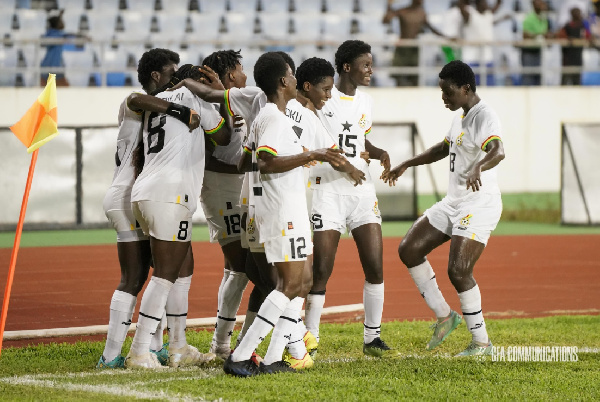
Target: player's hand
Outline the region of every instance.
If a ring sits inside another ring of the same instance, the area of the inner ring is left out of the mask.
[[[186,82],[191,81],[193,80],[191,78],[187,78],[185,79],[178,82],[178,83],[167,89],[164,91],[174,91],[184,86],[186,86],[187,88]]]
[[[360,153],[360,158],[364,159],[367,163],[368,164],[370,164],[370,157],[369,152],[365,151],[361,152]]]
[[[190,121],[188,125],[189,131],[191,132],[193,131],[200,126],[200,117],[197,112],[192,109],[190,110],[191,112]]]
[[[386,171],[384,171],[380,177],[383,181],[389,184],[389,186],[395,186],[396,182],[401,175],[407,170],[408,166],[406,166],[402,164],[401,164],[390,170]]]
[[[309,168],[313,166],[317,165],[318,161],[316,160],[311,160],[311,161],[304,165],[302,166],[308,168]],[[304,152],[309,152],[309,150],[305,147],[304,146],[302,147]]]
[[[218,90],[223,90],[225,89],[217,73],[213,69],[208,66],[204,65],[199,67],[200,72],[201,72],[206,76],[201,78],[200,77],[200,82],[210,86],[212,88]]]
[[[472,189],[473,192],[478,191],[479,191],[481,186],[482,186],[481,177],[481,173],[480,169],[475,169],[472,171],[467,172],[466,182],[466,186],[467,190]]]
[[[348,173],[351,179],[354,183],[354,186],[358,186],[358,185],[362,184],[366,177],[363,171],[360,170],[355,168],[352,172]]]
[[[341,166],[347,163],[347,159],[342,156],[343,151],[340,149],[325,148],[312,151],[311,159],[323,162],[329,162],[332,166],[337,167]]]
[[[379,161],[380,159],[380,163],[384,168],[383,174],[384,172],[384,174],[390,170],[391,166],[390,158],[388,153],[385,150],[380,156]]]
[[[233,127],[236,128],[243,126],[244,122],[244,118],[238,115],[234,115],[233,118]]]

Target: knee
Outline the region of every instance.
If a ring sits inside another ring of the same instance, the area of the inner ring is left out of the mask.
[[[448,268],[448,274],[449,278],[452,284],[459,293],[468,290],[474,286],[475,281],[471,273],[468,273],[462,270],[453,268]]]
[[[399,244],[398,249],[398,254],[400,259],[403,263],[405,266],[410,267],[414,266],[413,261],[414,259],[412,249],[410,246],[409,247],[403,239]]]
[[[301,281],[295,282],[290,281],[290,282],[283,284],[281,289],[279,289],[282,293],[286,295],[290,300],[300,295],[302,291],[302,283]]]

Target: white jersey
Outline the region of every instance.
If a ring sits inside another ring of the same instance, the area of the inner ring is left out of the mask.
[[[321,148],[337,148],[337,144],[323,126],[319,119],[312,110],[305,107],[295,99],[288,101],[286,108],[286,116],[292,120],[292,127],[297,136],[300,141],[301,145],[309,150],[313,150]]]
[[[372,100],[371,96],[357,89],[354,96],[349,96],[341,92],[334,86],[332,90],[332,98],[326,102],[324,107],[317,113],[325,128],[333,138],[337,139],[337,143],[350,163],[365,174],[365,181],[360,185],[355,187],[348,174],[336,171],[328,164],[320,164],[310,169],[309,187],[343,195],[375,194],[374,184],[371,178],[366,160],[360,157],[360,153],[365,151],[365,137],[371,132],[372,120]]]
[[[112,183],[106,194],[105,203],[111,209],[131,209],[130,205],[131,189],[135,180],[132,159],[134,151],[137,145],[142,122],[142,112],[133,111],[127,106],[127,97],[120,106],[118,118],[119,130],[117,140],[117,148],[115,156],[115,165]],[[134,91],[134,93],[144,93],[140,91]]]
[[[243,152],[243,141],[247,135],[247,130],[245,122],[241,126],[232,128],[231,138],[229,144],[222,146],[217,145],[212,155],[213,157],[222,162],[231,165],[237,165],[237,164],[241,157]],[[216,108],[218,109],[219,105],[217,104]]]
[[[273,238],[292,235],[298,232],[302,233],[309,232],[310,228],[304,184],[303,167],[298,167],[289,171],[281,173],[260,174],[261,189],[255,194],[256,208],[256,222],[259,234],[259,242],[262,243]],[[254,140],[257,146],[253,153],[253,161],[259,152],[267,152],[277,156],[286,156],[299,154],[303,152],[301,143],[292,127],[291,121],[279,110],[275,104],[267,103],[256,118],[251,128],[250,138]]]
[[[245,120],[246,130],[245,137],[243,141],[243,150],[250,154],[255,147],[249,140],[249,133],[253,122],[257,115],[267,102],[266,94],[258,87],[251,86],[243,88],[232,88],[225,91],[224,97],[228,113],[232,116],[236,115],[240,116]],[[240,206],[255,205],[254,200],[254,193],[249,189],[260,185],[257,175],[254,181],[251,176],[257,172],[250,172],[245,174],[240,197]]]
[[[159,93],[156,97],[188,107],[198,112],[200,119],[200,127],[190,133],[188,126],[173,117],[164,114],[150,113],[145,116],[143,136],[145,160],[143,170],[134,183],[131,198],[132,202],[146,200],[181,204],[187,207],[192,213],[196,210],[204,175],[205,158],[205,142],[202,130],[208,134],[212,134],[220,129],[226,123],[213,106],[194,95],[187,88],[183,87],[175,91]]]
[[[457,115],[453,121],[450,130],[444,140],[449,144],[450,168],[448,196],[452,200],[459,200],[473,193],[472,189],[466,190],[466,176],[473,165],[483,159],[486,154],[484,150],[489,142],[495,140],[501,140],[501,128],[500,121],[494,110],[483,101],[480,101],[468,111],[467,116]],[[500,194],[497,179],[497,167],[481,172],[481,182],[480,193]]]

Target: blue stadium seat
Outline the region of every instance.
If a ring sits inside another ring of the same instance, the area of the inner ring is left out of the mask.
[[[582,75],[582,85],[587,86],[600,86],[600,72],[583,72]]]

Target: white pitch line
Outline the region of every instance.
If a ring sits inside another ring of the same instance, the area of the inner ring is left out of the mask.
[[[50,380],[37,379],[21,377],[15,377],[13,378],[2,378],[0,381],[4,382],[10,385],[21,385],[37,387],[59,389],[67,391],[81,392],[112,395],[117,396],[129,397],[137,399],[167,400],[178,401],[186,401],[193,399],[189,397],[182,397],[180,394],[172,395],[164,391],[151,392],[131,389],[131,383],[126,387],[105,384],[99,385],[92,385],[68,383],[60,383]],[[194,401],[199,399],[193,398]]]
[[[108,325],[96,325],[92,326],[65,328],[59,328],[32,330],[10,331],[4,331],[3,341],[11,340],[30,339],[59,337],[72,336],[78,336],[101,335],[106,334],[108,330]],[[364,306],[361,302],[360,304],[356,304],[328,307],[323,309],[322,315],[326,315],[355,312],[364,310]],[[187,328],[212,327],[216,324],[216,317],[200,318],[186,320]],[[245,319],[245,315],[238,315],[236,318],[236,323],[241,324]],[[136,324],[132,323],[128,332],[134,332],[136,328]]]

